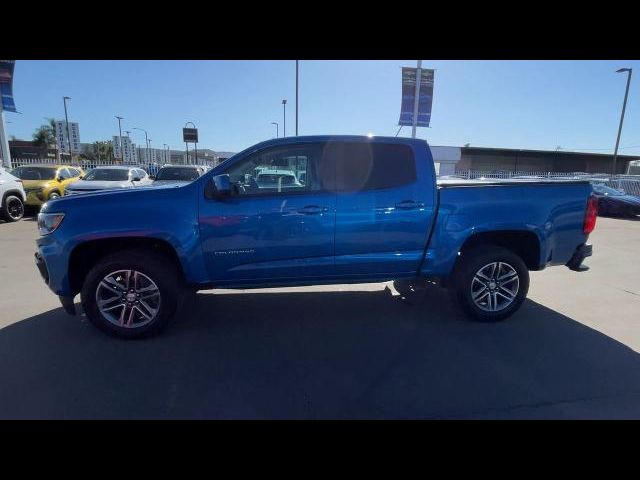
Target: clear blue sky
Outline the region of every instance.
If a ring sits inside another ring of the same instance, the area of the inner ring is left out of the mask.
[[[14,90],[16,105],[21,114],[6,113],[8,135],[30,140],[33,131],[47,117],[64,118],[62,95],[72,96],[69,106],[70,120],[79,122],[82,142],[105,140],[118,133],[116,115],[124,116],[123,131],[135,126],[147,129],[154,148],[166,143],[173,148],[182,148],[181,129],[187,121],[192,121],[199,127],[201,148],[229,151],[238,151],[254,143],[276,136],[272,121],[279,122],[282,135],[282,99],[287,98],[287,135],[294,134],[295,84],[295,61],[25,61],[17,60],[15,71]],[[613,151],[627,74],[617,74],[614,70],[626,66],[634,68],[621,144],[621,154],[640,154],[640,61],[424,61],[423,67],[436,69],[433,110],[431,128],[418,128],[418,135],[434,145],[471,145],[493,147],[576,150]],[[300,134],[357,134],[396,135],[401,98],[401,66],[415,66],[416,61],[300,61]],[[136,143],[144,144],[143,134],[136,130],[132,134]],[[410,135],[410,128],[404,127],[399,135]]]

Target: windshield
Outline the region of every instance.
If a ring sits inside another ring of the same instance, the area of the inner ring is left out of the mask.
[[[95,168],[88,173],[84,178],[84,180],[89,181],[126,181],[129,177],[129,173],[128,169],[105,169]]]
[[[22,167],[18,167],[12,170],[11,174],[16,177],[23,180],[53,180],[56,176],[57,168],[47,167],[36,167],[24,166]]]
[[[597,193],[604,195],[611,196],[623,196],[623,194],[617,190],[613,189],[613,188],[602,185],[594,185],[593,189]]]
[[[165,180],[188,181],[192,181],[198,178],[199,176],[197,169],[193,168],[186,168],[176,167],[174,168],[163,168],[159,170],[156,176],[156,180]]]

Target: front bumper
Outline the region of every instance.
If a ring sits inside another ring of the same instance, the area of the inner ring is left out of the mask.
[[[44,259],[40,253],[41,252],[37,252],[34,254],[35,258],[35,262],[38,269],[44,281],[48,284],[49,282],[49,273],[45,262]]]
[[[26,197],[25,204],[29,206],[41,206],[44,202],[45,204],[44,200],[39,197],[38,193],[34,191],[30,191],[26,192]],[[41,194],[40,192],[40,196],[43,196],[42,192]]]
[[[575,271],[579,271],[579,272],[588,270],[590,268],[588,266],[582,265],[583,260],[588,257],[592,256],[592,245],[586,243],[577,247],[572,257],[566,265],[569,269]]]
[[[43,256],[38,250],[34,255],[35,264],[43,279],[48,286],[51,287],[50,282],[50,277],[46,262]],[[73,296],[61,295],[57,295],[64,309],[68,314],[72,315],[76,315],[76,310]]]

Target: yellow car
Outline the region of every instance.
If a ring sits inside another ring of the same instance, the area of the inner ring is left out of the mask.
[[[78,180],[84,173],[81,168],[67,165],[59,165],[42,164],[38,165],[26,165],[18,167],[12,170],[11,174],[22,180],[26,196],[25,206],[38,207],[47,201],[64,195],[64,191],[66,186]]]

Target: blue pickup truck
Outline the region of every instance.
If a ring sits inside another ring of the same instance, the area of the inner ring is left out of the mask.
[[[491,322],[509,317],[522,305],[529,287],[529,271],[562,264],[576,271],[587,270],[582,261],[593,252],[587,240],[596,223],[597,202],[587,181],[470,181],[454,179],[438,182],[428,143],[418,139],[350,136],[311,136],[270,140],[245,149],[188,185],[132,189],[59,198],[45,203],[38,217],[36,264],[49,288],[59,297],[66,311],[75,315],[74,297],[80,293],[83,310],[92,323],[109,334],[128,338],[152,335],[162,330],[193,291],[215,288],[247,288],[394,281],[404,295],[424,282],[436,282],[453,292],[472,318]],[[257,182],[257,175],[268,176],[269,182]]]

